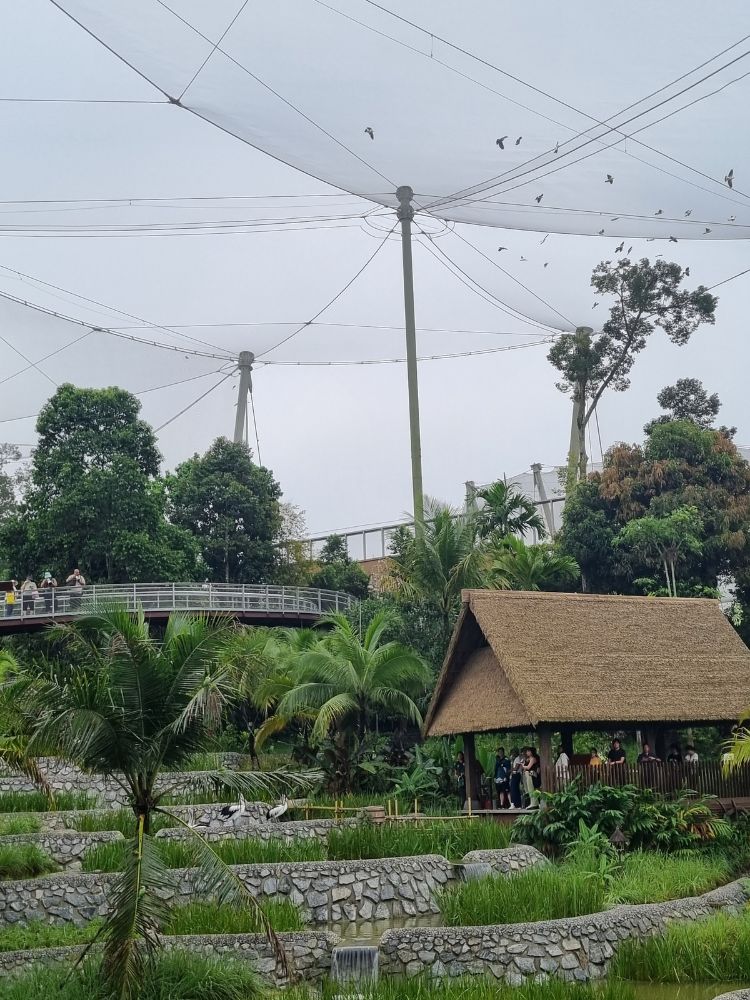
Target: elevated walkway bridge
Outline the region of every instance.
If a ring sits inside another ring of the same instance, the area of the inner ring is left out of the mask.
[[[142,610],[148,620],[165,620],[174,612],[228,615],[245,624],[273,626],[310,626],[327,613],[345,611],[354,601],[349,594],[315,588],[204,583],[139,583],[118,585],[91,585],[84,588],[60,587],[39,592],[38,598],[31,594],[18,594],[14,604],[1,603],[4,595],[0,593],[0,636],[38,631],[54,623],[60,624],[90,613],[98,606],[118,605],[132,612]]]

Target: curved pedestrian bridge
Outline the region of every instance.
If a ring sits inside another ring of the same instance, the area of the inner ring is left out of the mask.
[[[19,594],[15,604],[0,606],[0,635],[37,631],[53,623],[65,622],[89,613],[98,605],[118,605],[130,611],[143,610],[146,619],[167,619],[172,612],[223,613],[250,624],[263,625],[310,625],[327,613],[346,610],[354,601],[349,594],[313,588],[241,584],[139,583],[135,584],[87,586],[81,594],[76,588],[62,587],[41,592],[37,598]]]

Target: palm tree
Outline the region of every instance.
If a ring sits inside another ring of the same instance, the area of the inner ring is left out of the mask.
[[[384,636],[393,623],[393,613],[383,610],[375,615],[361,638],[349,620],[342,614],[331,615],[325,621],[333,628],[312,647],[301,653],[292,669],[293,685],[279,700],[276,713],[280,719],[313,718],[312,739],[318,743],[334,731],[340,742],[352,735],[361,741],[377,712],[421,725],[421,715],[413,698],[427,686],[431,672],[420,656],[397,642],[383,642]]]
[[[423,531],[395,561],[394,573],[400,593],[408,599],[422,599],[436,606],[441,617],[445,641],[451,633],[452,621],[463,589],[479,586],[483,583],[483,555],[477,539],[477,522],[472,514],[460,514],[453,509],[430,498],[425,498],[425,521]]]
[[[521,539],[512,536],[504,539],[488,553],[488,580],[491,586],[497,589],[536,591],[555,589],[560,586],[573,583],[580,574],[579,566],[571,556],[558,555],[552,547],[546,544],[526,546]]]
[[[129,844],[125,866],[110,898],[110,910],[96,939],[103,941],[103,968],[118,998],[136,996],[158,942],[169,909],[160,892],[170,878],[150,829],[152,814],[165,812],[159,804],[164,791],[156,787],[163,771],[183,769],[191,755],[207,746],[226,709],[237,700],[235,671],[222,657],[233,632],[230,625],[176,615],[171,616],[162,642],[155,642],[142,615],[134,616],[118,608],[106,608],[54,631],[64,645],[64,657],[46,670],[23,669],[3,685],[3,702],[16,712],[26,735],[26,751],[30,756],[57,755],[86,771],[106,776],[120,786],[133,808],[133,837]],[[251,795],[261,791],[311,787],[317,774],[234,772],[219,767],[198,777],[204,787]],[[204,891],[226,904],[258,906],[241,881],[220,859],[213,846],[175,817],[193,835],[196,858],[205,874]],[[275,941],[272,930],[259,911],[269,936]]]
[[[503,481],[498,481],[478,491],[476,496],[484,501],[484,505],[477,513],[480,537],[494,536],[503,538],[513,535],[525,536],[528,530],[535,531],[540,539],[545,537],[546,533],[544,521],[536,505],[513,486],[509,486]]]

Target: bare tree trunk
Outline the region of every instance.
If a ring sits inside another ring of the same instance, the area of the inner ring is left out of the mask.
[[[671,582],[669,571],[668,564],[665,558],[663,560],[663,567],[665,574],[667,584],[668,594],[671,598],[672,594]]]
[[[673,559],[670,564],[671,568],[672,578],[672,585],[673,595],[671,596],[677,597],[677,589],[675,569],[675,562]]]

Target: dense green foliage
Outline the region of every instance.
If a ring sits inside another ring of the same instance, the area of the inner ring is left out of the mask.
[[[212,960],[181,952],[162,956],[149,970],[139,987],[138,1000],[255,1000],[267,992],[250,964],[226,959]],[[92,960],[87,962],[72,975],[66,967],[40,968],[18,978],[6,977],[0,984],[0,1000],[28,1000],[32,997],[54,997],[58,1000],[114,1000],[116,995],[108,985],[99,962]]]
[[[281,530],[280,487],[269,470],[254,463],[246,445],[218,438],[203,456],[196,455],[179,465],[174,474],[167,477],[166,484],[171,522],[196,536],[210,579],[218,582],[253,583],[272,581],[277,558],[275,546]]]
[[[703,921],[683,924],[672,923],[663,935],[643,941],[624,941],[619,948],[611,970],[613,974],[631,980],[670,983],[711,982],[732,982],[745,983],[750,980],[750,912],[746,911],[738,916],[718,913]]]
[[[437,854],[458,862],[470,851],[488,849],[492,850],[507,847],[510,840],[508,826],[481,821],[457,820],[453,822],[433,822],[390,824],[375,826],[365,825],[331,830],[328,839],[328,859],[333,860],[368,859],[429,854]]]
[[[596,472],[577,486],[566,502],[563,527],[559,537],[560,548],[579,562],[587,590],[595,592],[644,593],[667,593],[658,555],[655,567],[653,554],[647,547],[618,545],[615,541],[629,522],[650,517],[658,524],[683,507],[698,511],[691,531],[694,541],[680,550],[680,573],[676,592],[681,596],[702,596],[715,593],[719,576],[734,575],[742,585],[750,572],[750,465],[741,457],[732,441],[721,430],[703,429],[691,420],[653,424],[642,445],[617,444],[607,452],[602,473]]]
[[[27,843],[0,843],[0,880],[32,878],[56,871],[59,867],[42,849],[35,844]]]
[[[70,828],[82,832],[119,831],[126,837],[132,836],[134,820],[132,810],[124,809],[102,811],[98,810],[82,811],[70,817],[68,824]],[[170,827],[174,825],[174,821],[166,813],[159,813],[152,818],[150,831],[154,834],[164,827]]]
[[[72,923],[52,924],[38,919],[27,922],[3,926],[0,930],[0,952],[80,945],[91,941],[101,927],[101,921],[96,919],[80,927]]]
[[[38,832],[41,828],[41,822],[39,818],[29,815],[0,815],[0,836],[5,836],[25,834]]]
[[[353,596],[362,599],[367,597],[369,589],[369,576],[349,556],[345,537],[333,534],[326,540],[317,559],[317,567],[310,576],[308,582],[309,586],[349,593]]]
[[[19,577],[29,570],[37,577],[48,568],[61,584],[74,567],[80,566],[88,582],[127,582],[146,579],[153,581],[195,578],[197,549],[191,535],[166,521],[163,490],[158,480],[159,456],[153,429],[139,418],[140,402],[131,394],[119,388],[83,389],[64,383],[42,409],[37,421],[38,441],[32,456],[30,484],[20,506],[0,525],[0,545],[8,564]]]
[[[684,797],[672,800],[659,796],[651,790],[628,785],[614,786],[598,783],[582,789],[575,780],[564,790],[554,793],[542,793],[543,808],[519,818],[513,826],[513,840],[529,843],[550,854],[558,854],[579,839],[582,822],[586,828],[595,827],[606,839],[619,827],[631,849],[652,849],[670,852],[688,849],[728,837],[730,829],[726,821],[715,818],[705,800]]]
[[[620,862],[606,855],[594,856],[585,852],[577,852],[562,863],[532,868],[511,877],[495,876],[460,884],[443,892],[438,903],[446,923],[451,926],[527,922],[577,916],[600,911],[613,904],[659,902],[703,893],[723,883],[728,876],[728,864],[719,857],[659,855],[638,852],[627,856]]]

